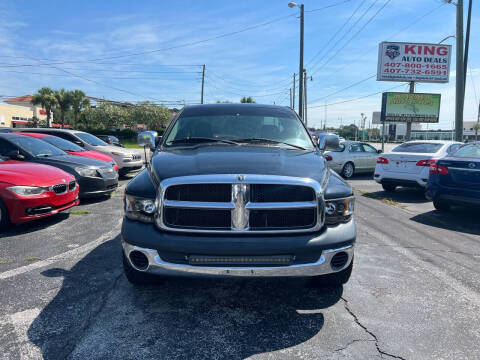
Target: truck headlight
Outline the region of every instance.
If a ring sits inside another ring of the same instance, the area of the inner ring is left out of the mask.
[[[6,189],[18,195],[25,196],[30,196],[39,195],[46,191],[47,189],[43,187],[27,186],[11,186]]]
[[[145,222],[153,222],[154,214],[156,210],[155,199],[149,199],[145,198],[137,197],[127,194],[126,193],[124,198],[125,210],[125,214],[127,218],[133,220],[137,220]]]
[[[331,225],[348,222],[352,217],[354,210],[354,204],[355,200],[353,196],[349,197],[338,199],[325,200],[325,214],[326,216],[325,221],[327,225]]]
[[[97,169],[93,168],[83,167],[76,167],[75,170],[80,176],[85,177],[100,177],[99,173],[98,173]]]

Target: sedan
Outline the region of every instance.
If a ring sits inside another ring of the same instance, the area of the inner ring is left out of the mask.
[[[406,142],[396,147],[390,152],[378,157],[374,175],[374,180],[382,185],[383,189],[387,191],[394,191],[399,186],[425,188],[427,184],[429,176],[429,169],[437,160],[458,149],[463,143],[451,141],[435,141],[412,141]]]
[[[2,133],[0,136],[0,156],[7,157],[13,160],[26,161],[49,165],[59,168],[73,175],[80,186],[80,191],[79,195],[81,198],[108,194],[114,191],[118,185],[118,175],[111,165],[102,161],[88,158],[70,155],[56,147],[38,139],[16,134],[10,134]]]
[[[430,166],[429,177],[429,181],[426,190],[426,195],[427,199],[431,200],[437,210],[448,210],[451,205],[463,205],[470,206],[475,205],[480,206],[480,143],[462,145],[458,150],[439,160]]]
[[[332,169],[341,175],[345,178],[351,178],[355,173],[368,172],[372,173],[375,169],[378,154],[382,152],[367,143],[354,141],[345,141],[340,143],[339,147],[333,151],[327,152],[324,155],[331,169]]]
[[[87,150],[67,140],[52,135],[37,133],[19,133],[19,134],[36,138],[40,139],[47,142],[52,145],[55,146],[71,155],[82,156],[95,159],[106,162],[112,165],[116,171],[120,170],[118,166],[111,156],[92,150]]]
[[[74,176],[60,169],[54,167],[22,161],[10,160],[7,158],[0,157],[0,231],[6,229],[11,224],[17,224],[53,215],[78,204],[78,198],[79,188]]]

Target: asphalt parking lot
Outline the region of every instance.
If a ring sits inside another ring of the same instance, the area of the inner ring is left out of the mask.
[[[381,358],[412,359],[477,359],[480,353],[480,224],[477,213],[459,207],[448,213],[438,213],[416,190],[403,190],[387,195],[368,175],[350,179],[357,195],[356,212],[358,234],[353,275],[349,283],[340,289],[315,288],[305,279],[263,280],[165,279],[157,284],[138,289],[129,284],[123,274],[119,234],[122,217],[122,191],[128,179],[121,180],[122,187],[110,197],[84,203],[67,213],[45,220],[17,227],[0,236],[0,359],[7,359],[197,359],[319,359],[366,359]]]

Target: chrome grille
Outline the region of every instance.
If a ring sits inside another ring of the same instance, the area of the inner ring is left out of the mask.
[[[164,180],[160,185],[158,195],[158,200],[162,205],[159,209],[156,219],[157,226],[165,230],[199,232],[220,232],[239,233],[246,232],[265,233],[315,231],[320,229],[324,222],[323,198],[321,187],[317,182],[310,179],[280,176],[260,175],[221,175],[212,175],[189,176]]]

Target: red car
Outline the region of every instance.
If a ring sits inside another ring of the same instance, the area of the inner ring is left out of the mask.
[[[18,134],[37,138],[47,142],[56,147],[72,155],[81,156],[87,157],[111,163],[115,170],[118,172],[119,168],[117,163],[115,162],[113,158],[106,154],[91,150],[87,150],[74,143],[59,137],[47,134],[39,133],[35,133],[21,132]]]
[[[36,164],[22,161],[10,160],[0,157],[0,230],[7,228],[10,223],[17,224],[44,217],[50,216],[79,204],[78,198],[79,187],[72,175],[60,169],[46,165]]]

